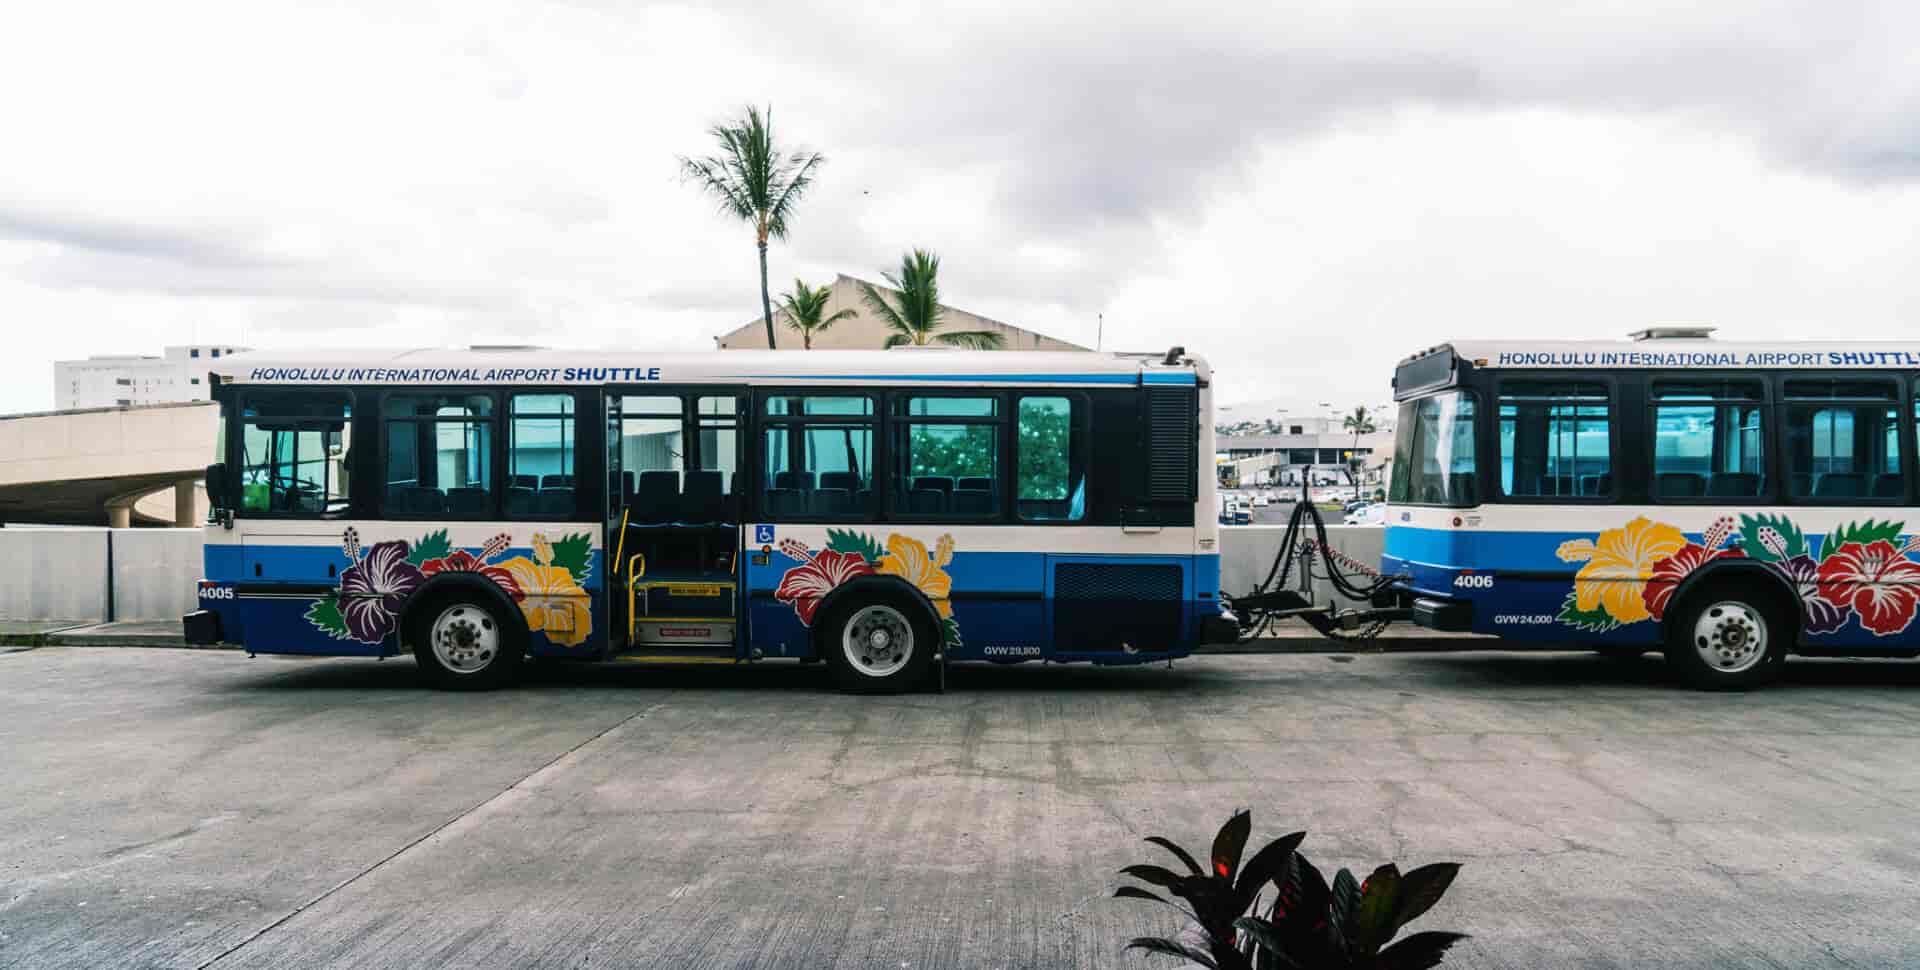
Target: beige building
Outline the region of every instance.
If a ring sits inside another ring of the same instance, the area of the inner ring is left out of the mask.
[[[843,309],[853,309],[857,316],[836,322],[830,329],[814,334],[814,349],[880,349],[892,331],[870,309],[862,297],[861,286],[864,281],[841,274],[830,285],[831,295],[823,316],[829,316]],[[1036,351],[1086,351],[1086,347],[1040,334],[945,305],[941,330],[956,331],[988,330],[1002,333],[1005,350]],[[756,314],[749,322],[715,338],[719,349],[767,349],[763,317]],[[777,302],[774,308],[774,323],[778,348],[799,350],[802,346],[801,335],[785,324]],[[886,296],[896,292],[881,283],[874,286]]]

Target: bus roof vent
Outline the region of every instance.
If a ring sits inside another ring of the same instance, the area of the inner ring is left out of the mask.
[[[538,345],[512,344],[474,344],[469,346],[469,350],[473,352],[519,352],[545,350],[546,347]]]
[[[1717,328],[1708,326],[1668,326],[1664,327],[1651,327],[1629,333],[1630,338],[1636,342],[1656,340],[1687,339],[1710,339]]]

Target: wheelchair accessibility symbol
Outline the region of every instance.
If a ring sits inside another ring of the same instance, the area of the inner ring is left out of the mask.
[[[775,541],[775,527],[772,525],[757,525],[755,531],[755,543],[764,545],[771,544]]]

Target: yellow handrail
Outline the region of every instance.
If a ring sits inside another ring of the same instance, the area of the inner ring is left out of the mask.
[[[632,645],[635,635],[637,621],[636,602],[637,579],[645,573],[645,554],[637,554],[627,561],[628,578],[627,582],[628,618],[628,646]],[[635,568],[637,564],[638,570],[636,574]]]
[[[617,544],[615,563],[615,569],[618,570],[621,560],[624,555],[624,541],[627,530],[630,509],[623,507],[620,534]]]

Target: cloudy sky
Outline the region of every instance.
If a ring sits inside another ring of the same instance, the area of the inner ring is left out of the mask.
[[[1311,0],[1194,15],[1189,5],[736,3],[197,0],[175,5],[69,0],[11,18],[0,46],[0,315],[11,347],[0,359],[0,413],[51,407],[51,360],[197,341],[284,348],[534,342],[555,346],[697,349],[758,311],[752,236],[677,179],[674,156],[707,150],[706,127],[746,103],[772,103],[780,136],[830,157],[789,241],[772,252],[774,282],[876,274],[912,245],[938,250],[951,304],[1071,340],[1091,342],[1104,312],[1107,347],[1147,350],[1178,342],[1217,360],[1226,399],[1381,401],[1394,359],[1443,339],[1479,336],[1612,337],[1651,323],[1708,323],[1735,337],[1912,337],[1920,304],[1920,7],[1899,1],[1446,2]]]

